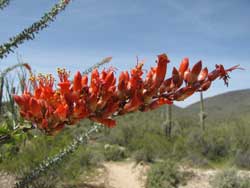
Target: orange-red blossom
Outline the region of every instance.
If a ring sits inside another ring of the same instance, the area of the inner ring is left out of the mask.
[[[69,73],[63,69],[58,70],[59,81],[57,89],[54,86],[54,77],[51,75],[41,75],[31,78],[31,83],[34,88],[30,91],[26,90],[21,96],[14,95],[14,99],[20,108],[20,113],[23,118],[32,122],[39,128],[50,134],[52,134],[64,128],[65,125],[73,125],[82,119],[87,118],[93,121],[101,123],[109,127],[113,127],[116,123],[112,116],[117,115],[121,115],[139,110],[144,111],[151,110],[165,104],[171,104],[175,101],[183,100],[190,96],[195,92],[200,91],[206,91],[214,80],[218,78],[224,79],[226,85],[228,82],[228,72],[238,68],[238,65],[228,69],[224,69],[223,65],[216,65],[216,69],[209,73],[207,68],[202,68],[202,62],[200,61],[190,68],[188,58],[184,58],[181,63],[179,68],[174,67],[170,78],[165,80],[167,65],[170,61],[165,53],[158,56],[157,65],[149,70],[145,78],[142,77],[143,73],[143,63],[139,63],[129,72],[121,72],[118,78],[115,77],[114,69],[111,68],[100,72],[97,69],[93,70],[90,79],[87,75],[83,75],[78,71],[74,76],[73,81],[69,80]]]

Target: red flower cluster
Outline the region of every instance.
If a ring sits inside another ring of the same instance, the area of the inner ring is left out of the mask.
[[[186,57],[181,63],[179,69],[173,67],[172,76],[165,80],[166,71],[169,60],[166,54],[162,54],[158,56],[157,66],[152,68],[147,74],[145,79],[143,79],[143,63],[139,63],[129,72],[121,72],[117,84],[113,68],[100,72],[96,69],[92,71],[90,81],[87,75],[83,75],[79,72],[76,73],[73,81],[69,81],[69,73],[63,69],[58,70],[59,79],[58,88],[54,89],[54,78],[50,75],[39,75],[30,79],[33,86],[34,90],[30,91],[26,91],[20,96],[13,96],[20,109],[20,113],[22,117],[34,123],[39,128],[50,134],[60,130],[67,124],[72,125],[82,119],[86,118],[103,124],[109,127],[115,126],[115,120],[111,118],[114,115],[121,115],[138,110],[143,111],[151,110],[165,104],[171,104],[174,100],[178,101],[183,100],[190,96],[197,91],[204,91],[208,89],[213,81],[217,78],[223,78],[227,85],[228,72],[238,68],[238,65],[228,69],[224,69],[223,65],[216,65],[216,69],[209,73],[207,68],[202,69],[202,62],[197,62],[190,70],[189,65],[189,61]]]

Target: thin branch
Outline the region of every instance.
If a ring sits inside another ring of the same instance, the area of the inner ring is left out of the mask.
[[[3,9],[9,5],[10,0],[0,0],[0,9]]]
[[[98,68],[103,65],[110,62],[112,59],[112,57],[107,57],[102,60],[102,61],[95,64],[83,72],[82,73],[82,74],[86,75],[93,71],[94,69]]]
[[[25,67],[29,72],[30,74],[31,72],[31,66],[30,68],[29,64],[25,63],[20,63],[16,64],[12,66],[8,67],[1,73],[0,77],[4,78],[8,73],[15,69],[19,67]]]
[[[60,0],[59,3],[55,4],[49,12],[45,13],[43,17],[38,21],[34,23],[29,27],[23,30],[22,32],[15,36],[9,39],[9,41],[5,43],[0,46],[0,59],[2,59],[7,56],[10,52],[14,52],[15,47],[16,48],[25,41],[28,40],[32,40],[36,37],[34,36],[40,32],[38,31],[40,31],[49,26],[49,23],[53,22],[58,14],[64,10],[68,4],[69,4],[70,0]]]
[[[31,75],[32,71],[31,73],[31,66],[30,68],[29,64],[25,63],[20,63],[16,64],[7,68],[2,72],[0,74],[0,114],[2,110],[2,103],[3,93],[4,79],[8,73],[15,69],[19,67],[24,67],[28,70]]]
[[[0,146],[7,142],[11,139],[11,135],[7,134],[5,135],[0,135]]]
[[[51,158],[49,158],[40,163],[37,168],[36,168],[27,175],[24,177],[18,182],[16,184],[15,188],[23,188],[28,187],[29,184],[38,178],[41,174],[46,172],[48,169],[62,161],[65,157],[77,150],[80,145],[89,140],[89,136],[93,133],[98,131],[99,129],[98,125],[95,125],[89,129],[86,133],[75,138],[71,144],[70,144],[62,150],[57,154]]]

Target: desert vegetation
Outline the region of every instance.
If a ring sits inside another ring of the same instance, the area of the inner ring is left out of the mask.
[[[172,136],[168,137],[165,133],[164,118],[161,114],[166,112],[166,106],[157,110],[144,113],[138,112],[121,117],[116,119],[119,126],[110,130],[104,127],[100,126],[99,131],[93,135],[88,144],[84,144],[53,167],[48,169],[46,173],[42,173],[36,181],[31,184],[53,184],[50,186],[67,186],[60,182],[70,183],[75,182],[84,181],[83,174],[95,174],[95,169],[101,168],[104,161],[122,161],[129,158],[139,164],[143,161],[147,164],[152,165],[152,171],[149,172],[151,178],[147,181],[166,181],[170,172],[169,169],[162,179],[158,177],[157,173],[165,168],[170,168],[173,163],[180,167],[172,169],[175,177],[180,179],[180,183],[170,186],[179,186],[188,182],[193,177],[187,172],[185,173],[178,169],[183,166],[187,166],[191,168],[212,169],[224,170],[234,167],[234,171],[241,170],[247,171],[249,168],[249,148],[247,143],[249,142],[249,136],[248,116],[243,116],[233,117],[229,121],[214,120],[214,123],[207,122],[205,131],[201,129],[199,121],[192,121],[193,117],[177,118],[176,113],[179,110],[188,110],[174,107],[173,114],[173,125]],[[18,177],[22,177],[37,167],[44,159],[54,156],[70,144],[74,138],[82,132],[85,133],[89,127],[93,126],[90,121],[84,121],[75,127],[71,127],[67,128],[57,135],[52,137],[47,136],[38,131],[33,130],[32,135],[22,142],[9,143],[1,146],[1,169]],[[211,185],[221,186],[219,182],[223,178],[217,178],[217,180],[211,180]],[[52,178],[48,183],[47,179],[52,176],[56,172],[56,178]],[[163,161],[167,161],[170,166],[162,165]],[[155,183],[147,183],[148,187],[154,184]]]
[[[71,77],[67,69],[59,68],[57,83],[53,74],[35,74],[33,67],[19,59],[17,64],[0,71],[0,178],[0,185],[20,188],[24,187],[39,188],[93,187],[108,188],[105,170],[113,170],[108,164],[130,161],[136,166],[142,165],[148,167],[141,176],[147,177],[142,182],[142,186],[146,188],[170,188],[187,187],[189,182],[197,175],[192,169],[215,170],[207,182],[210,187],[219,188],[250,188],[250,161],[249,90],[245,90],[228,93],[204,100],[203,95],[216,79],[221,79],[228,85],[229,73],[241,68],[237,65],[227,69],[222,65],[216,65],[214,70],[210,71],[200,61],[190,67],[189,58],[184,58],[178,67],[174,67],[169,77],[165,78],[169,61],[167,54],[159,54],[157,58],[157,62],[155,66],[146,72],[143,68],[144,62],[139,62],[129,71],[124,70],[118,75],[113,68],[108,66],[111,58],[106,58],[86,70],[80,70]],[[6,57],[23,43],[28,40],[34,39],[36,35],[54,21],[56,16],[72,1],[68,0],[61,0],[47,13],[39,20],[0,46],[0,60]],[[182,101],[196,93],[200,94],[200,102],[184,108],[176,107],[173,101]],[[0,12],[12,1],[0,0]],[[3,183],[7,176],[12,177],[9,185]],[[89,184],[97,179],[104,181],[97,185]],[[101,70],[102,65],[109,68]]]

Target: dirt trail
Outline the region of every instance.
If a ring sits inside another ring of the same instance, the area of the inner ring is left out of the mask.
[[[145,182],[146,176],[145,178],[145,173],[147,169],[144,165],[140,164],[136,166],[134,162],[108,162],[104,164],[104,166],[107,171],[107,181],[108,187],[113,188],[144,188],[145,186]]]
[[[0,187],[3,188],[13,188],[14,185],[16,180],[15,181],[15,177],[7,174],[7,173],[0,172]]]
[[[125,161],[121,162],[106,162],[102,165],[105,167],[100,168],[97,174],[94,175],[94,179],[91,175],[87,181],[85,176],[85,181],[81,182],[78,186],[74,186],[80,188],[84,187],[95,188],[145,188],[146,176],[148,169],[149,171],[149,166],[142,163],[137,165],[132,161]],[[209,185],[209,181],[211,177],[216,176],[214,175],[221,170],[215,169],[197,169],[188,167],[184,168],[183,166],[183,171],[188,171],[193,173],[192,177],[185,186],[180,186],[180,188],[213,188]],[[15,178],[12,176],[5,173],[0,173],[0,188],[12,188],[15,182]],[[239,173],[242,176],[250,177],[250,171],[244,171],[240,170]]]

